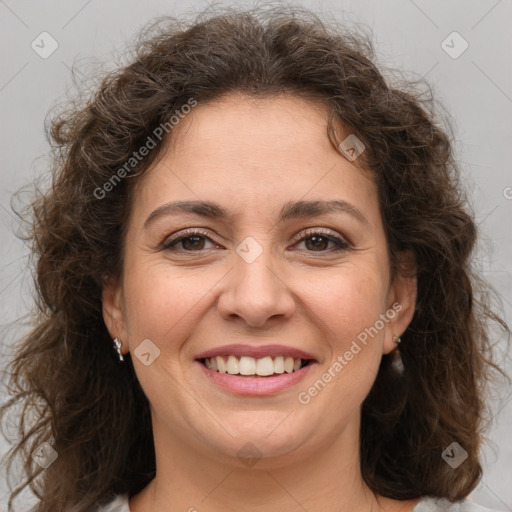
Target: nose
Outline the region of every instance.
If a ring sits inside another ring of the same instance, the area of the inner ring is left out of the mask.
[[[273,261],[269,250],[265,249],[260,256],[250,263],[237,255],[234,259],[234,267],[226,276],[225,287],[219,297],[217,306],[219,314],[225,319],[242,318],[250,327],[263,327],[274,318],[289,319],[295,312],[295,303],[292,293],[286,282],[280,277],[278,267]]]

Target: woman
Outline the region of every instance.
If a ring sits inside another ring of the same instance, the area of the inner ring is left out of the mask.
[[[142,41],[132,64],[107,76],[89,102],[54,119],[51,132],[56,148],[53,188],[34,202],[33,249],[36,255],[40,314],[35,328],[20,346],[12,365],[12,392],[26,403],[22,417],[35,413],[35,427],[23,434],[13,453],[24,452],[27,483],[39,481],[37,511],[167,512],[176,510],[377,511],[477,510],[465,499],[481,480],[480,448],[485,409],[482,386],[494,368],[487,328],[496,317],[480,296],[483,285],[469,268],[477,231],[459,186],[449,138],[417,95],[389,86],[374,64],[371,43],[362,36],[336,30],[303,9],[208,14],[188,26],[163,19]]]

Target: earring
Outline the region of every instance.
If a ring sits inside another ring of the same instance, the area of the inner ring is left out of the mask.
[[[124,359],[121,350],[122,343],[117,336],[113,341],[114,345],[114,347],[117,351],[119,356],[120,361],[124,361]]]
[[[401,342],[401,338],[397,336],[393,336],[393,341],[396,343],[397,347],[394,351],[393,349],[392,358],[393,356],[392,365],[392,366],[397,373],[401,375],[403,375],[404,371],[404,367],[400,352],[399,353],[398,346]]]

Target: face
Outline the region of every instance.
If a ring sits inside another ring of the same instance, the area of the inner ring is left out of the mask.
[[[172,145],[137,184],[127,229],[122,280],[105,288],[103,296],[104,318],[112,337],[120,336],[125,353],[129,349],[138,379],[151,405],[155,441],[221,460],[234,461],[245,443],[251,442],[267,464],[297,461],[335,443],[343,436],[354,445],[359,429],[360,406],[374,382],[382,355],[394,349],[393,335],[401,335],[412,318],[416,283],[401,277],[391,279],[386,241],[375,183],[329,143],[326,130],[328,110],[322,105],[289,96],[258,100],[232,95],[210,104],[197,106],[174,128]]]

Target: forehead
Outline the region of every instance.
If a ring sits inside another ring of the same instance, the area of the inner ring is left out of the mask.
[[[368,175],[350,162],[334,148],[327,134],[329,107],[324,103],[288,95],[266,98],[252,98],[239,94],[226,96],[211,103],[196,105],[171,132],[171,138],[158,161],[141,179],[138,187],[138,202],[145,206],[177,199],[212,199],[212,195],[229,208],[243,212],[250,208],[261,210],[266,208],[274,211],[290,200],[319,200],[346,199],[378,214],[375,203],[377,198],[375,185]]]
[[[278,162],[278,153],[299,159],[299,154],[314,149],[321,151],[327,150],[329,145],[326,132],[329,109],[324,102],[308,100],[289,94],[270,97],[257,98],[239,94],[230,94],[209,103],[199,105],[181,121],[172,134],[171,147],[191,150],[193,145],[200,141],[210,151],[215,148],[215,153],[224,156],[245,153],[246,157],[252,156],[252,159],[270,157]],[[305,144],[304,151],[299,150]]]

